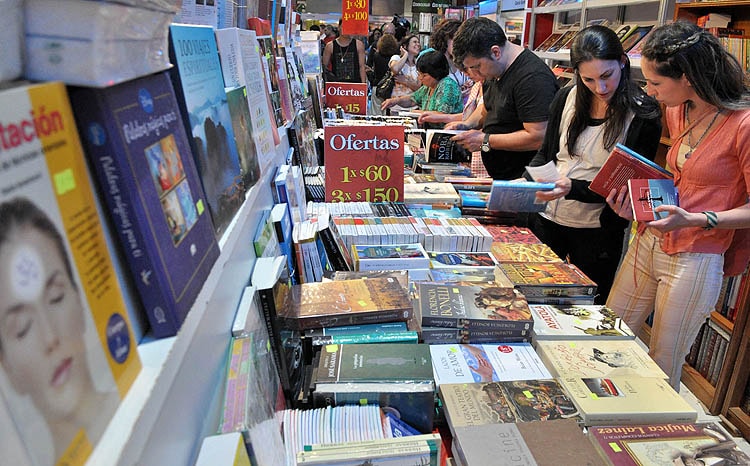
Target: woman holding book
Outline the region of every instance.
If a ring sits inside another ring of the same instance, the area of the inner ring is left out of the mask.
[[[90,365],[94,354],[89,354],[83,332],[87,325],[86,313],[62,237],[49,217],[33,203],[23,198],[17,198],[0,204],[0,366],[9,384],[9,391],[2,394],[11,410],[27,425],[34,424],[35,418],[25,406],[27,397],[44,419],[52,437],[51,452],[42,447],[45,443],[37,430],[29,445],[34,445],[35,464],[57,464],[58,460],[72,460],[75,450],[85,450],[87,445],[95,444],[108,424],[119,403],[119,395],[109,372],[95,383]],[[41,458],[50,453],[52,458]],[[7,386],[1,383],[0,391]]]
[[[559,90],[550,106],[551,114],[542,146],[529,166],[540,166],[551,161],[555,163],[559,178],[555,180],[555,189],[538,193],[538,198],[548,202],[546,210],[529,219],[532,231],[561,258],[567,258],[598,284],[596,302],[603,305],[607,297],[622,253],[624,237],[628,222],[618,217],[607,205],[603,197],[589,190],[589,185],[617,143],[623,143],[651,160],[655,157],[661,135],[661,116],[657,102],[646,95],[631,78],[629,61],[616,34],[609,28],[602,26],[591,26],[580,31],[570,48],[571,65],[575,71],[575,85]]]
[[[675,22],[655,29],[643,47],[641,64],[649,94],[666,106],[666,119],[673,143],[667,155],[667,167],[674,175],[674,183],[679,192],[679,206],[667,205],[656,207],[655,211],[669,214],[665,218],[640,224],[637,237],[627,254],[617,275],[607,304],[634,330],[639,328],[654,310],[649,354],[669,376],[673,388],[679,389],[682,366],[702,324],[716,303],[724,275],[736,275],[745,270],[750,256],[750,206],[747,199],[750,188],[750,94],[740,62],[724,49],[714,36],[691,23]],[[630,220],[633,215],[626,187],[608,194],[607,202],[621,216]]]

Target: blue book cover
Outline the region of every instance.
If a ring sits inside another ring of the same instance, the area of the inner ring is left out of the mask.
[[[282,254],[286,256],[288,271],[292,284],[298,283],[298,273],[293,246],[291,217],[286,203],[280,203],[274,205],[271,211],[270,217],[277,235],[280,249]]]
[[[488,210],[508,212],[540,212],[544,210],[546,206],[546,202],[541,201],[536,198],[536,192],[554,189],[554,183],[550,183],[530,182],[526,181],[520,182],[501,180],[494,180],[492,186],[487,206]]]
[[[182,122],[172,84],[166,73],[159,73],[106,88],[70,88],[70,95],[82,141],[132,276],[156,338],[176,335],[219,253],[211,219],[206,211],[206,202]]]
[[[171,73],[186,132],[190,136],[191,147],[214,224],[216,234],[219,239],[245,199],[238,153],[213,29],[208,26],[172,24],[170,28],[170,61],[175,65]]]
[[[661,205],[679,205],[677,190],[672,179],[630,179],[628,182],[629,193],[635,221],[652,221],[668,217],[668,213],[664,212],[657,212],[653,209]]]

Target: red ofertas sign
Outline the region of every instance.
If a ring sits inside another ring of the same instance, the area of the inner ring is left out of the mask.
[[[369,32],[369,0],[342,0],[342,34],[351,35],[358,35],[367,36]]]
[[[334,108],[339,104],[346,113],[365,115],[367,110],[367,83],[354,83],[328,82],[326,85],[326,106],[330,108]]]
[[[397,202],[403,200],[404,173],[404,126],[373,125],[373,126],[358,125],[356,126],[325,126],[325,178],[326,202],[349,202],[353,201],[376,202]]]

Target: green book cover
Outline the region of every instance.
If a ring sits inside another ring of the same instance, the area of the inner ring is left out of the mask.
[[[322,348],[317,380],[318,384],[334,383],[367,382],[387,383],[392,382],[421,382],[433,380],[432,361],[428,344],[391,343],[386,345],[378,344],[365,344],[327,345]]]

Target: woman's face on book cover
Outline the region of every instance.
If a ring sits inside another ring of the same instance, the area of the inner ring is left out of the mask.
[[[49,419],[69,416],[74,411],[84,395],[88,377],[83,330],[85,325],[81,299],[66,270],[65,263],[52,239],[33,227],[23,226],[11,233],[4,244],[0,245],[0,361],[14,389],[21,395],[29,395],[38,409]]]

